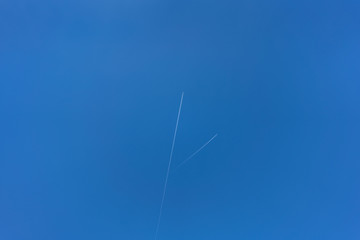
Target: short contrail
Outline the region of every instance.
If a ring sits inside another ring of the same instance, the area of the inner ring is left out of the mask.
[[[176,167],[176,169],[177,169],[187,162],[192,158],[198,153],[205,147],[216,137],[217,137],[218,134],[215,134],[214,136],[201,147],[196,151],[192,154],[185,160]]]
[[[172,144],[171,150],[170,154],[168,167],[166,175],[164,187],[162,199],[160,207],[160,210],[158,219],[157,228],[156,226],[155,240],[157,240],[158,236],[158,233],[161,220],[162,211],[165,197],[166,193],[167,184],[170,170],[172,160],[174,149],[175,142],[177,133],[178,126],[181,110],[183,100],[184,92],[182,92],[179,108],[177,118],[174,134]]]

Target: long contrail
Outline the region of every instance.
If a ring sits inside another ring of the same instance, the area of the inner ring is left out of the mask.
[[[178,111],[177,119],[174,133],[171,150],[169,160],[166,176],[165,181],[162,199],[160,207],[160,210],[158,219],[157,228],[156,226],[155,240],[157,240],[158,236],[158,233],[161,220],[162,211],[165,197],[166,193],[168,179],[171,165],[174,149],[175,142],[177,133],[178,126],[181,110],[183,100],[184,92],[182,92],[180,103]]]
[[[216,137],[217,137],[218,134],[215,134],[212,138],[205,143],[205,144],[192,154],[185,160],[176,167],[176,169],[177,169],[187,162],[191,159],[205,147]]]

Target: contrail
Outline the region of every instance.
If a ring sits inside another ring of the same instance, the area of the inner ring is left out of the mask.
[[[183,100],[184,92],[182,92],[180,103],[178,111],[177,119],[174,133],[171,150],[169,160],[166,176],[165,181],[162,199],[160,207],[160,210],[158,219],[157,228],[156,226],[155,240],[158,238],[158,233],[161,220],[162,211],[165,197],[166,193],[167,184],[170,170],[172,160],[174,149],[175,142],[177,133],[178,126],[181,110]]]
[[[215,134],[214,136],[201,147],[196,151],[192,154],[185,160],[176,167],[176,169],[177,169],[187,162],[192,158],[198,153],[205,147],[216,137],[217,137],[218,134]]]

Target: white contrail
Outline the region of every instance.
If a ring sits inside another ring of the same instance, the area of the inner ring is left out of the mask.
[[[177,169],[187,162],[192,158],[198,153],[205,147],[216,137],[217,137],[218,134],[215,134],[214,136],[201,147],[196,151],[192,154],[185,160],[176,167],[176,169]]]
[[[181,110],[183,100],[184,92],[182,92],[179,108],[177,118],[174,134],[172,144],[169,160],[168,167],[166,175],[163,193],[160,209],[157,226],[156,228],[155,239],[156,240],[158,236],[158,233],[161,220],[162,211],[165,197],[166,193],[167,184],[170,170],[172,160],[174,149],[175,142],[177,133],[178,126]]]

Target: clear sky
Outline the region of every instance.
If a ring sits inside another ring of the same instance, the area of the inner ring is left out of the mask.
[[[218,132],[217,137],[189,162],[170,174],[158,240],[320,240],[360,240],[360,24],[359,1],[306,1],[154,0],[78,0],[37,0],[33,1],[1,0],[0,5],[0,240],[7,240],[153,240],[181,93],[185,92],[173,161],[175,167]]]

